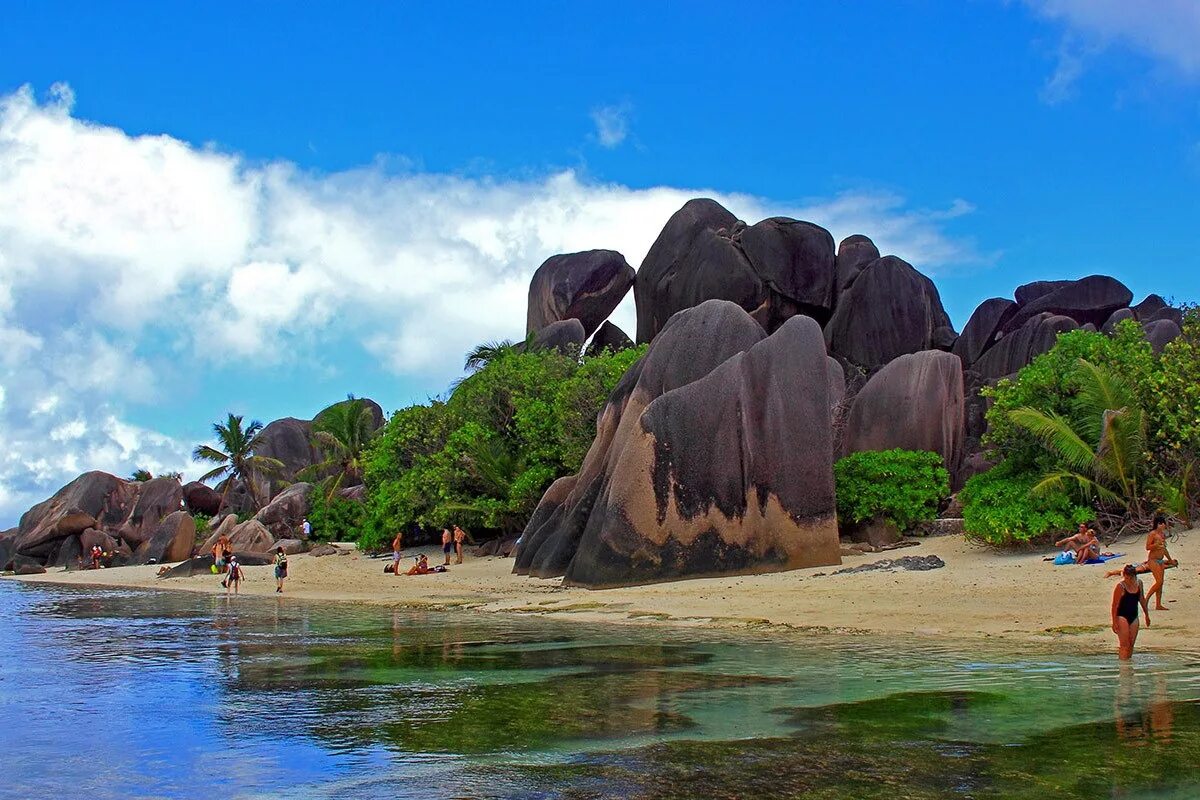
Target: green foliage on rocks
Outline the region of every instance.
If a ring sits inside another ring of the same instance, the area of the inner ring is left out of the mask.
[[[993,401],[987,413],[988,431],[983,441],[998,466],[985,475],[971,478],[961,495],[967,532],[996,544],[1032,540],[1067,530],[1093,516],[1113,527],[1139,522],[1161,509],[1188,523],[1200,501],[1192,477],[1200,446],[1200,314],[1192,308],[1185,315],[1182,334],[1156,355],[1136,322],[1122,321],[1111,336],[1080,330],[1063,333],[1050,351],[1037,357],[1013,379],[1005,379],[983,393]]]
[[[310,494],[310,507],[307,518],[312,527],[311,539],[315,541],[357,541],[362,539],[367,518],[367,508],[362,502],[343,498],[337,495],[327,495],[319,491],[315,491]]]
[[[844,523],[860,523],[876,518],[888,520],[901,531],[907,531],[917,524],[935,519],[940,501],[950,494],[949,475],[943,464],[941,456],[934,452],[894,449],[880,452],[868,451],[854,453],[839,460],[834,466],[835,484],[839,519]]]
[[[619,379],[645,349],[637,348],[583,358],[554,351],[525,352],[509,347],[497,347],[473,364],[477,370],[457,384],[447,398],[398,410],[374,439],[363,458],[367,510],[360,541],[372,547],[390,539],[397,530],[443,527],[450,524],[503,534],[519,532],[549,484],[556,478],[577,471],[594,436],[596,416]]]

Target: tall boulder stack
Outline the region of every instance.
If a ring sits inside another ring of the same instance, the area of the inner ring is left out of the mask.
[[[628,370],[609,397],[598,418],[596,436],[577,475],[571,480],[562,479],[551,486],[525,528],[513,571],[540,577],[559,577],[564,575],[574,555],[594,504],[601,491],[612,464],[636,430],[642,412],[654,400],[666,392],[702,378],[728,358],[763,340],[765,333],[736,303],[713,299],[672,317],[642,358]]]
[[[1016,295],[1019,308],[1002,326],[1001,332],[1006,334],[1021,327],[1029,320],[1043,313],[1068,317],[1081,326],[1090,323],[1099,329],[1117,309],[1128,306],[1132,299],[1132,292],[1119,281],[1108,276],[1094,275],[1076,281],[1062,282],[1045,282],[1023,286],[1018,289]],[[1038,287],[1031,291],[1030,286]]]
[[[771,337],[739,306],[729,301],[711,300],[675,315],[614,391],[597,421],[597,436],[578,475],[553,483],[525,529],[513,571],[543,577],[563,577],[572,584],[600,587],[692,577],[787,569],[804,564],[837,563],[838,549],[833,507],[830,366],[817,323],[807,316],[792,317]]]
[[[894,256],[885,256],[864,267],[845,294],[839,297],[836,309],[825,330],[825,339],[831,355],[842,357],[855,364],[870,368],[885,364],[899,356],[933,348],[937,345],[953,346],[953,330],[934,283],[906,262]]]
[[[705,377],[664,394],[647,407],[612,465],[563,582],[595,588],[694,577],[754,573],[840,563],[833,480],[827,364],[820,328],[813,319],[796,315],[766,339],[727,360]]]
[[[530,283],[527,316],[527,334],[535,333],[552,323],[576,318],[582,324],[586,338],[594,333],[618,305],[633,285],[635,272],[620,253],[610,250],[591,250],[583,252],[557,255],[546,260],[535,273]]]
[[[14,553],[43,561],[52,560],[65,539],[72,536],[77,537],[86,530],[104,525],[119,525],[126,520],[137,499],[141,484],[128,482],[104,472],[92,471],[81,475],[63,487],[50,498],[34,506],[22,516],[12,542]]]
[[[889,450],[895,448],[937,452],[951,475],[957,474],[963,456],[964,434],[964,387],[961,360],[954,355],[939,351],[925,351],[898,357],[872,376],[853,401],[846,432],[846,453]]]
[[[634,284],[638,318],[637,342],[651,342],[673,314],[714,298],[736,302],[770,332],[799,312],[822,320],[828,318],[833,302],[835,256],[832,235],[811,223],[780,217],[770,218],[748,227],[712,199],[691,200],[672,216],[644,258]]]

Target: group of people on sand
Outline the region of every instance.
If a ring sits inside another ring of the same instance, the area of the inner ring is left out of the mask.
[[[391,572],[395,575],[423,575],[438,572],[446,572],[451,562],[451,555],[456,554],[456,564],[463,564],[464,547],[468,537],[465,531],[456,524],[442,529],[442,548],[444,556],[444,563],[431,567],[427,556],[423,554],[416,556],[414,565],[406,571],[402,571],[400,565],[402,559],[403,541],[403,532],[398,532],[392,541],[393,558],[391,569],[386,571]]]
[[[1148,558],[1140,564],[1127,564],[1120,569],[1107,572],[1106,577],[1121,576],[1120,580],[1114,588],[1111,606],[1111,626],[1118,639],[1118,658],[1125,661],[1131,658],[1139,630],[1139,607],[1147,628],[1151,625],[1149,601],[1153,597],[1155,612],[1170,610],[1163,604],[1162,596],[1166,569],[1177,565],[1177,561],[1171,557],[1167,548],[1167,520],[1162,514],[1154,517],[1153,526],[1144,543]],[[1147,572],[1153,574],[1154,582],[1147,593],[1138,575]]]
[[[228,536],[222,532],[212,547],[214,573],[224,575],[221,584],[225,589],[227,594],[239,594],[240,585],[245,578],[244,569],[233,552],[232,543]],[[282,547],[277,547],[273,561],[276,586],[275,593],[283,593],[285,580],[288,574],[288,565],[287,556]]]
[[[1162,597],[1166,568],[1177,566],[1178,562],[1170,556],[1167,546],[1167,519],[1161,514],[1154,518],[1152,527],[1145,540],[1146,558],[1143,562],[1108,571],[1104,577],[1121,577],[1114,589],[1111,607],[1111,626],[1118,639],[1118,653],[1121,660],[1131,659],[1140,626],[1140,616],[1144,616],[1146,628],[1151,626],[1149,600],[1154,599],[1154,611],[1168,611]],[[1115,556],[1103,552],[1097,533],[1086,523],[1081,523],[1076,533],[1056,542],[1056,547],[1065,549],[1063,556],[1070,556],[1076,564],[1096,563]],[[1149,572],[1155,579],[1147,593],[1138,575]]]

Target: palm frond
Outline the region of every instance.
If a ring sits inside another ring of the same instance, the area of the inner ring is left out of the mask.
[[[480,370],[492,361],[513,350],[515,346],[511,340],[492,340],[480,344],[471,349],[466,355],[464,369],[472,372]]]
[[[224,464],[230,462],[230,456],[208,445],[199,445],[193,451],[192,455],[194,460]]]
[[[197,480],[200,482],[205,483],[227,475],[230,469],[231,468],[227,465],[216,468],[201,476]]]
[[[1058,456],[1070,470],[1077,472],[1088,472],[1092,471],[1096,456],[1092,446],[1083,440],[1072,428],[1068,420],[1055,412],[1044,412],[1027,406],[1009,411],[1009,416],[1013,423],[1026,430]]]

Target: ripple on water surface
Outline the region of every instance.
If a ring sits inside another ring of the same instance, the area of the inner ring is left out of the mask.
[[[1141,654],[1135,668],[1120,667],[1110,655],[973,647],[969,654],[947,643],[850,637],[589,626],[530,618],[139,591],[94,591],[0,583],[0,714],[16,723],[0,728],[6,778],[0,796],[193,797],[197,791],[227,797],[856,797],[1195,797],[1200,785],[1186,765],[1200,763],[1200,673],[1194,658]]]

